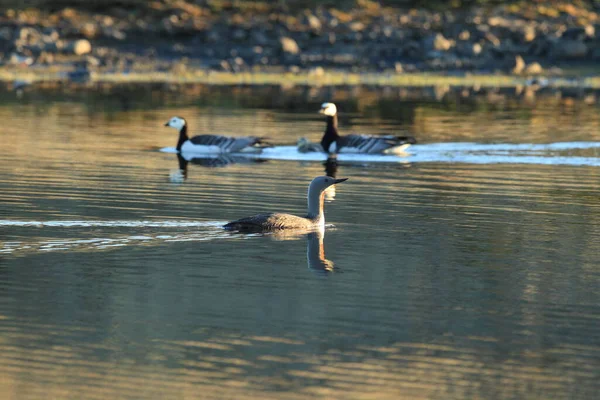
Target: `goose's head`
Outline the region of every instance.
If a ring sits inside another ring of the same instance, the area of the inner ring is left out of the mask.
[[[313,191],[322,192],[329,187],[336,184],[346,181],[349,178],[339,178],[339,179],[327,176],[320,176],[313,179],[309,187],[309,191]]]
[[[297,140],[297,150],[302,153],[310,151],[311,143],[307,138],[303,137],[302,137]]]
[[[186,121],[185,119],[180,117],[174,116],[169,121],[165,123],[165,126],[171,127],[180,130],[186,125]]]
[[[311,142],[307,139],[308,138],[302,137],[297,140],[297,147],[302,148],[306,148],[310,143]]]
[[[336,115],[337,111],[336,105],[334,103],[326,102],[321,105],[321,109],[319,111],[320,114],[324,114],[324,115],[332,117]]]

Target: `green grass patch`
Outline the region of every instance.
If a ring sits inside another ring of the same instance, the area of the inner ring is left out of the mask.
[[[342,86],[363,85],[400,87],[413,86],[438,86],[442,85],[457,86],[515,87],[526,83],[527,78],[505,75],[486,75],[470,74],[457,76],[429,73],[400,74],[394,73],[367,73],[327,72],[321,75],[317,75],[309,73],[282,73],[260,72],[234,73],[198,70],[177,74],[166,72],[100,73],[92,74],[90,82],[123,84],[130,83],[173,83],[177,84],[192,83],[219,85],[275,85]],[[68,81],[64,71],[55,71],[51,70],[37,71],[29,69],[14,69],[0,68],[0,81],[9,82],[19,80],[33,83],[40,82],[55,82]],[[600,77],[591,77],[578,80],[553,78],[551,82],[554,87],[567,87],[582,86],[600,88]]]

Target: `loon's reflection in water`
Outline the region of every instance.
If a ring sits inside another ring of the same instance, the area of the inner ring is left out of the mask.
[[[324,239],[324,231],[317,231],[307,234],[307,261],[309,269],[319,275],[327,275],[333,272],[339,272],[339,268],[334,266],[334,262],[325,258]]]

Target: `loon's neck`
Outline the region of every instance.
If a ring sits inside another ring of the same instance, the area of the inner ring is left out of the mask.
[[[181,129],[179,133],[179,137],[177,145],[177,151],[181,151],[182,146],[189,138],[187,134],[187,125],[184,125]]]
[[[339,138],[338,129],[338,119],[337,114],[333,116],[327,116],[327,124],[325,132],[323,137],[321,141],[321,145],[324,150],[328,152],[329,146],[335,141]]]
[[[324,226],[324,195],[325,195],[324,191],[311,191],[309,187],[308,198],[308,213],[307,218],[311,220],[316,224]]]

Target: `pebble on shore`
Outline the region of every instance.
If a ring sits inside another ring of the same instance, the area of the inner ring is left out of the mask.
[[[98,68],[114,71],[125,66],[159,70],[185,56],[191,61],[185,64],[203,69],[214,69],[236,72],[293,66],[305,71],[317,68],[364,72],[460,71],[536,75],[555,70],[554,65],[567,62],[593,62],[600,59],[600,37],[594,24],[600,17],[591,6],[552,2],[555,13],[544,13],[534,5],[525,4],[490,8],[472,7],[453,13],[423,9],[408,10],[382,6],[342,10],[332,7],[320,7],[292,12],[268,4],[260,7],[218,9],[182,0],[178,2],[157,1],[147,5],[138,3],[134,19],[127,9],[116,6],[101,12],[94,13],[83,5],[54,12],[22,10],[7,10],[0,12],[4,24],[0,28],[0,63],[7,65],[46,65],[73,62],[90,55],[98,59]]]

